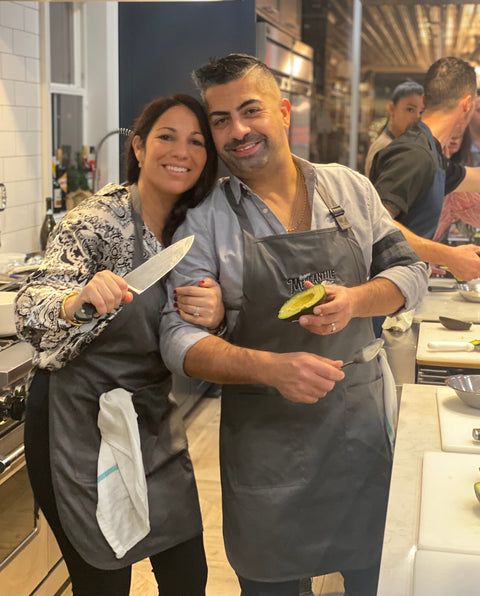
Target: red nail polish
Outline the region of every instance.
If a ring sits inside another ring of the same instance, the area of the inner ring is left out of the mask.
[[[178,306],[178,304],[176,300],[174,302],[174,307],[177,308]]]
[[[179,316],[180,314],[180,312],[177,308],[176,312]]]
[[[199,283],[200,286],[203,286],[205,282],[203,281],[205,280],[201,280]]]
[[[178,294],[177,293],[177,291],[175,288],[174,290],[174,295]]]

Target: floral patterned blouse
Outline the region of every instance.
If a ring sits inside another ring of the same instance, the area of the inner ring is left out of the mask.
[[[99,335],[119,310],[97,318],[85,325],[75,326],[60,318],[60,309],[63,298],[72,291],[79,291],[99,271],[108,269],[122,277],[131,270],[134,251],[134,230],[130,193],[127,188],[114,184],[109,184],[66,214],[54,229],[49,238],[45,257],[39,269],[30,275],[18,293],[16,300],[16,321],[18,336],[33,345],[36,350],[33,361],[34,368],[53,370],[61,368]],[[144,223],[143,228],[143,255],[145,259],[159,252],[163,247]]]

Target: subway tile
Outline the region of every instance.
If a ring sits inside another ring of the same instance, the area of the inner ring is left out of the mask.
[[[8,2],[0,2],[0,21],[3,26],[13,28],[11,29],[23,30],[24,26],[24,8],[17,2]]]
[[[0,106],[11,105],[15,105],[15,84],[13,81],[3,80],[0,79]]]
[[[16,156],[39,156],[41,153],[41,132],[36,132],[24,131],[15,133],[14,143]],[[10,132],[5,134],[11,134]]]
[[[3,233],[2,230],[1,240],[2,252],[21,252],[25,253],[40,250],[40,233],[41,225],[36,226],[34,225],[28,228],[9,233]]]
[[[39,36],[28,32],[13,30],[13,50],[14,54],[27,57],[35,58],[39,58]]]
[[[0,131],[0,157],[8,157],[16,154],[15,147],[15,132],[4,132]]]
[[[28,123],[28,110],[39,110],[34,108],[17,107],[12,105],[8,106],[0,106],[0,129],[4,131],[31,130],[39,130],[39,127],[31,128]]]
[[[42,187],[38,179],[33,179],[31,180],[21,180],[23,181],[5,183],[7,190],[7,204],[16,207],[24,205],[28,205],[35,201],[40,200],[40,196],[42,192]]]
[[[25,61],[26,68],[25,79],[28,82],[36,83],[40,83],[40,60],[31,58],[26,58]]]
[[[26,108],[27,120],[26,130],[33,131],[42,131],[42,111],[41,107],[35,108]],[[25,127],[20,129],[21,130],[25,130]]]
[[[40,90],[40,85],[33,83],[19,82],[15,82],[15,100],[13,103],[18,106],[33,107],[37,107],[41,105]]]
[[[39,178],[41,177],[41,158],[40,154],[35,156],[4,157],[4,182],[14,182],[24,180],[29,180]]]
[[[4,174],[4,161],[1,157],[0,159],[0,182],[2,182],[4,177],[3,172]]]
[[[37,34],[39,33],[39,13],[38,8],[24,7],[24,28],[26,32]]]
[[[20,81],[26,81],[26,65],[25,58],[21,56],[17,56],[13,54],[6,54],[4,53],[0,55],[1,61],[1,74],[3,79],[6,79]]]
[[[0,26],[0,52],[7,53],[12,53],[13,43],[13,30],[9,28],[3,27],[5,26]]]

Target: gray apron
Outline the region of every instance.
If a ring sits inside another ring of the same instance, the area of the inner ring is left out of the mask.
[[[420,122],[419,125],[425,133],[429,141],[430,146],[437,167],[432,185],[425,194],[416,201],[409,209],[408,213],[398,218],[399,221],[417,235],[429,239],[433,238],[438,224],[442,209],[445,195],[446,171],[440,166],[440,157],[438,153],[434,138],[430,130],[425,124]]]
[[[228,559],[239,576],[258,581],[281,581],[373,565],[380,558],[391,465],[391,457],[384,423],[383,384],[379,362],[376,358],[372,363],[352,365],[345,370],[345,379],[315,405],[293,403],[282,397],[276,389],[261,385],[233,385],[223,387],[221,423],[221,470],[223,494],[224,535]],[[335,359],[349,360],[354,351],[374,338],[370,318],[355,318],[340,332],[326,336],[312,334],[296,324],[277,319],[278,308],[290,297],[292,288],[303,289],[303,281],[327,279],[348,287],[366,282],[367,277],[362,253],[342,209],[336,205],[323,189],[316,187],[336,221],[335,227],[312,231],[255,238],[241,203],[236,203],[228,184],[228,201],[236,213],[243,231],[244,249],[243,300],[231,341],[238,346],[276,352],[307,351]]]
[[[51,374],[49,398],[50,450],[53,483],[57,507],[64,531],[81,556],[91,565],[104,569],[120,568],[176,545],[201,533],[202,529],[198,497],[182,419],[177,405],[169,394],[172,377],[162,361],[159,350],[159,324],[166,293],[158,282],[121,309],[101,334],[78,356],[63,368]],[[99,408],[98,402],[100,394],[119,386],[133,393],[133,404],[137,412],[143,459],[147,482],[151,532],[122,558],[118,560],[100,531],[96,518],[97,492],[97,463],[100,441],[97,419]],[[137,187],[131,187],[136,241],[132,268],[143,262],[142,222]]]

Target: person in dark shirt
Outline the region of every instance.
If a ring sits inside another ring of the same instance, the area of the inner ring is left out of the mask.
[[[476,78],[474,68],[463,60],[448,56],[433,63],[425,76],[425,109],[421,122],[414,123],[401,135],[376,155],[370,173],[370,177],[385,206],[419,257],[425,261],[447,266],[454,275],[466,281],[480,276],[480,247],[470,244],[453,247],[432,241],[439,219],[445,195],[453,191],[480,191],[480,170],[453,162],[443,155],[442,148],[457,129],[467,126],[473,113],[476,90]]]

